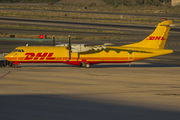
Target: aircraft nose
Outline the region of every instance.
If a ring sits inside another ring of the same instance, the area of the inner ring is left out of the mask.
[[[5,59],[9,61],[14,60],[18,57],[15,57],[13,53],[9,53],[9,54],[5,56]]]
[[[5,56],[6,61],[7,60],[10,60],[10,55],[9,54]]]

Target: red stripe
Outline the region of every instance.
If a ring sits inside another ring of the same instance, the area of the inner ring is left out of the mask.
[[[11,62],[22,63],[68,63],[65,61],[13,61]],[[133,62],[131,61],[86,61],[93,64],[94,62],[94,64],[99,63],[120,63]],[[79,62],[77,61],[72,61],[75,62]]]
[[[147,59],[145,58],[135,58],[132,60],[128,60],[128,58],[124,59],[126,58],[122,59],[125,61],[122,61],[121,57],[119,60],[118,58],[114,59],[113,58],[111,59],[103,59],[105,58],[97,59],[90,59],[86,58],[87,62],[92,63],[90,64],[103,63],[123,63],[130,62],[143,59]],[[33,61],[22,60],[18,61],[14,60],[16,61],[13,60],[12,62],[21,63],[69,63],[65,60],[69,60],[67,59],[62,60],[59,56],[59,60],[60,58],[61,60],[57,61],[57,59],[55,60],[50,60],[52,61],[48,60],[39,61],[37,60],[38,61],[34,61],[32,60]],[[83,59],[82,58],[77,61],[77,59],[71,59],[71,62],[79,62]]]

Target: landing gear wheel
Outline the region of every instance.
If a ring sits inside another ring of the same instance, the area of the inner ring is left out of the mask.
[[[13,64],[12,65],[13,68],[18,68],[20,66]]]
[[[12,66],[15,68],[16,68],[20,67],[17,65]]]
[[[85,68],[90,68],[90,64],[86,63],[85,66]]]

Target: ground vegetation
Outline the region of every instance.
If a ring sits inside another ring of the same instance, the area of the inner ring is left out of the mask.
[[[114,5],[116,8],[118,5],[133,6],[141,5],[145,5],[152,6],[150,5],[157,6],[158,6],[170,4],[171,0],[103,0],[107,3],[105,4]]]
[[[1,3],[48,3],[52,2],[55,3],[61,0],[0,0]]]

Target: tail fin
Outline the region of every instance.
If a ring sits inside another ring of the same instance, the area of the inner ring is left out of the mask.
[[[125,47],[134,47],[147,48],[162,49],[164,48],[168,35],[168,34],[170,30],[170,26],[172,23],[172,21],[168,20],[169,21],[164,21],[160,23],[159,23],[154,32],[143,40],[137,43],[126,45],[122,46]]]

